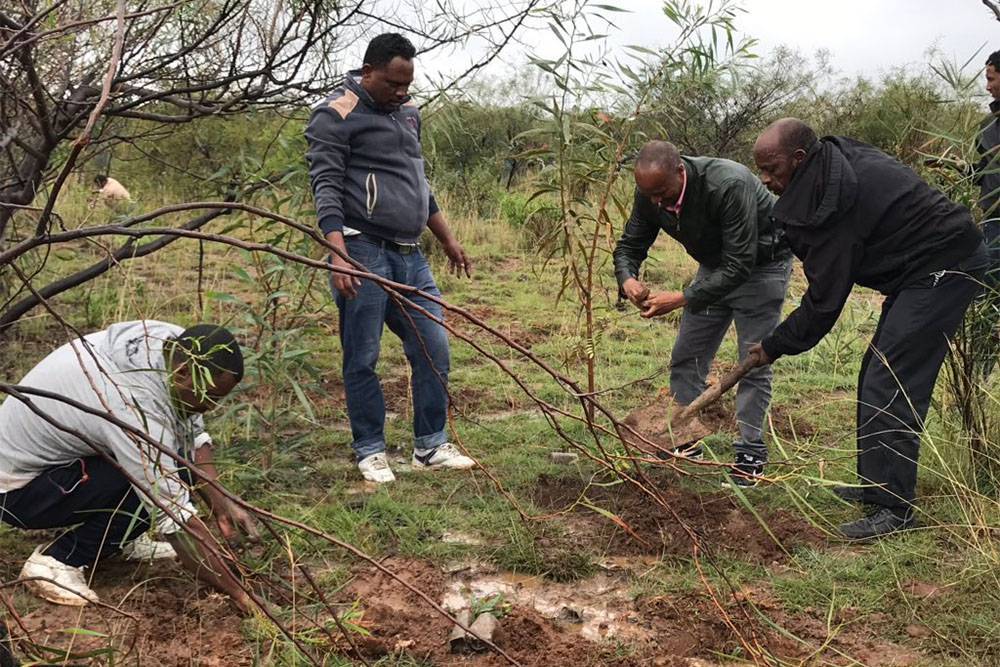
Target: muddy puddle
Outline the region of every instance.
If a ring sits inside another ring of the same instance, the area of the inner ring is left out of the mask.
[[[532,610],[568,632],[576,633],[588,640],[597,642],[607,639],[627,641],[645,641],[649,639],[649,631],[635,624],[628,611],[630,600],[627,580],[619,575],[602,574],[580,582],[568,583],[550,582],[539,576],[530,576],[507,572],[480,572],[468,573],[449,582],[441,601],[442,607],[454,613],[492,600]]]

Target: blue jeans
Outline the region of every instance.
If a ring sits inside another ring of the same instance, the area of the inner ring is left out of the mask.
[[[396,303],[378,284],[364,279],[355,298],[348,300],[333,290],[340,317],[340,336],[343,352],[343,374],[347,406],[353,437],[352,447],[358,460],[385,450],[385,401],[376,368],[384,325],[400,338],[411,369],[414,419],[414,448],[431,450],[447,441],[446,429],[448,400],[447,387],[450,358],[447,336],[444,327],[411,307]],[[378,276],[414,287],[434,296],[440,295],[425,257],[417,248],[411,254],[404,254],[363,237],[349,236],[345,241],[350,256]],[[412,295],[407,298],[438,318],[442,317],[442,307],[420,295]]]

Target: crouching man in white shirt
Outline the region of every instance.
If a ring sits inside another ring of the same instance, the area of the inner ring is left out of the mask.
[[[191,472],[170,453],[194,463],[209,481],[215,478],[211,442],[200,417],[231,391],[243,377],[243,355],[232,333],[218,326],[201,324],[188,329],[151,319],[117,324],[63,345],[45,358],[21,380],[23,399],[9,395],[0,406],[0,521],[22,529],[68,528],[51,543],[35,550],[20,574],[41,597],[58,604],[84,605],[99,598],[86,581],[83,568],[96,566],[102,559],[124,550],[128,557],[179,557],[182,564],[206,582],[231,596],[237,606],[246,611],[252,603],[229,568],[203,544],[216,540],[198,516],[189,492],[195,487],[210,509],[224,539],[257,538],[256,528],[250,515],[209,484],[194,487]],[[170,544],[136,540],[152,527]]]

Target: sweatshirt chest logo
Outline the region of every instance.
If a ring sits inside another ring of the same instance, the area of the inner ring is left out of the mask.
[[[405,121],[413,130],[415,133],[417,130],[417,119],[412,116],[405,117]]]

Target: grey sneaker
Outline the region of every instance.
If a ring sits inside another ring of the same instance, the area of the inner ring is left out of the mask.
[[[877,507],[868,515],[855,521],[842,524],[839,528],[840,533],[849,540],[858,541],[866,541],[878,539],[893,533],[913,528],[917,525],[912,510],[896,510],[886,507]]]

